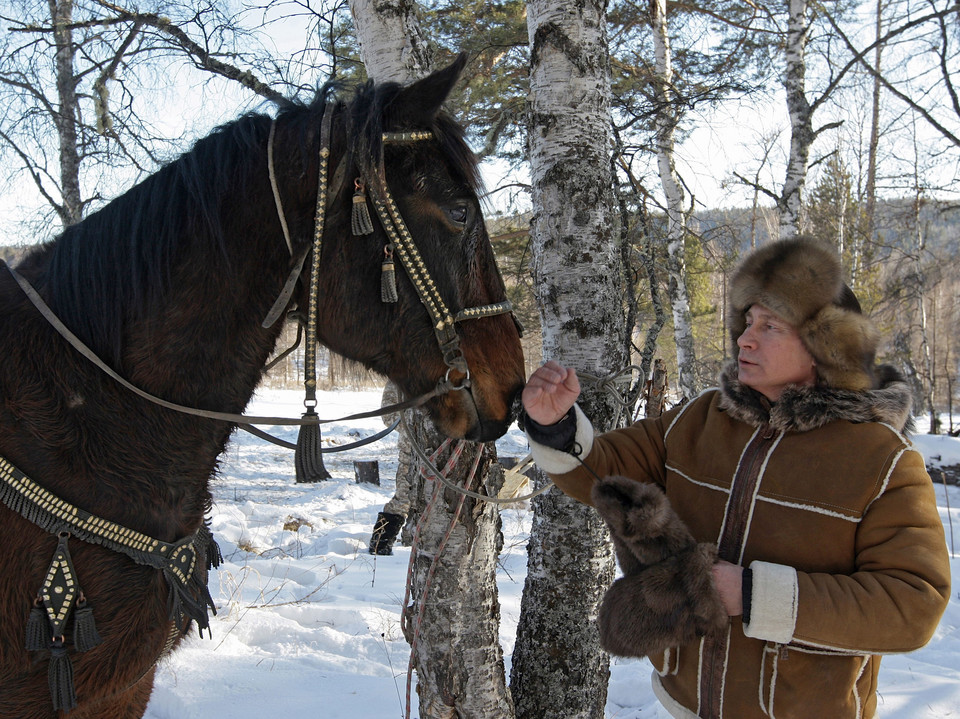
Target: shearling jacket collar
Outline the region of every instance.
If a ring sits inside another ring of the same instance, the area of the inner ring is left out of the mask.
[[[762,395],[739,382],[736,361],[725,366],[720,378],[721,408],[735,418],[754,426],[769,423],[774,429],[782,431],[807,431],[824,426],[835,420],[845,420],[856,423],[869,422],[883,422],[902,432],[912,431],[912,394],[908,385],[894,368],[887,366],[877,368],[878,388],[864,391],[843,390],[821,385],[809,387],[794,386],[785,389],[776,403],[771,403]]]

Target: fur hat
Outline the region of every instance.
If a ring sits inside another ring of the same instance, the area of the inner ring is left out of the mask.
[[[621,656],[645,656],[686,644],[709,633],[726,629],[729,620],[712,578],[711,569],[717,558],[716,545],[697,542],[672,508],[660,487],[619,476],[611,476],[598,480],[592,489],[591,500],[610,529],[619,563],[624,576],[616,580],[606,592],[598,614],[598,623],[601,645],[610,653]]]
[[[746,328],[745,313],[754,304],[762,305],[786,321],[797,330],[804,345],[816,361],[819,383],[839,389],[862,390],[874,388],[873,366],[878,340],[878,333],[868,318],[864,316],[853,292],[843,283],[840,257],[830,247],[809,237],[799,237],[767,244],[747,255],[731,278],[729,325],[735,357],[738,352],[736,341]]]

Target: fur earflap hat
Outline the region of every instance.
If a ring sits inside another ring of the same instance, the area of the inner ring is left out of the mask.
[[[873,371],[878,335],[870,320],[863,315],[855,295],[843,282],[840,258],[832,248],[809,237],[798,237],[767,244],[746,255],[731,279],[729,325],[733,346],[733,355],[737,355],[737,339],[746,329],[745,313],[754,304],[762,305],[776,314],[797,330],[803,343],[815,360],[819,383],[839,389],[859,391],[874,388]]]

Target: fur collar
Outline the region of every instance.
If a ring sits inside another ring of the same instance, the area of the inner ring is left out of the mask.
[[[879,366],[876,371],[879,388],[860,391],[845,390],[822,385],[807,387],[787,387],[777,402],[772,404],[762,395],[739,382],[736,361],[725,366],[720,378],[720,408],[735,418],[755,426],[769,422],[773,428],[782,431],[807,431],[819,428],[839,419],[856,423],[879,422],[889,424],[902,433],[913,430],[911,390],[900,374],[891,366]]]

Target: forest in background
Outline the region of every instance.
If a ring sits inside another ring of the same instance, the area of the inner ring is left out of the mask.
[[[924,388],[926,378],[914,359],[916,352],[904,343],[904,335],[918,335],[909,311],[910,275],[919,266],[924,276],[933,372],[933,406],[950,417],[956,407],[960,361],[960,278],[954,270],[960,266],[960,208],[930,203],[920,209],[920,225],[927,241],[919,263],[915,262],[916,240],[914,209],[908,199],[878,202],[878,234],[869,264],[871,283],[857,292],[864,309],[883,326],[885,340],[877,360],[895,365],[914,379],[916,413],[929,411]],[[723,329],[726,274],[744,252],[777,236],[777,215],[773,207],[698,210],[691,218],[687,252],[687,265],[696,347],[703,387],[711,386],[723,363],[730,358],[730,345]],[[525,329],[523,343],[529,373],[542,362],[539,318],[530,269],[529,214],[492,217],[487,223],[515,312]],[[384,379],[321,347],[321,388],[381,386]],[[646,334],[659,321],[650,296],[650,278],[636,269],[636,320],[632,344],[634,361],[640,366]],[[276,366],[264,380],[272,388],[290,388],[302,385],[303,352],[298,350]],[[654,356],[666,361],[668,379],[676,376],[676,357],[671,344],[672,317],[665,316]],[[15,265],[30,245],[0,246],[0,259]],[[293,324],[285,332],[279,351],[292,344],[297,334]],[[663,249],[654,255],[654,264],[664,265]],[[660,291],[666,293],[666,280],[660,277]],[[654,216],[653,224],[665,222],[663,216]],[[673,393],[671,403],[681,398]],[[942,431],[953,431],[952,423]]]
[[[919,411],[952,404],[956,364],[956,257],[948,226],[957,221],[960,100],[953,70],[960,59],[960,6],[953,0],[644,2],[591,0],[468,1],[348,0],[8,0],[0,6],[0,182],[10,237],[45,239],[87,216],[144,175],[154,172],[215,126],[249,110],[272,113],[292,100],[308,102],[324,79],[413,82],[442,67],[463,50],[468,63],[449,105],[486,167],[490,227],[508,285],[525,323],[528,362],[547,356],[577,369],[586,381],[579,402],[599,431],[623,425],[623,407],[637,403],[653,360],[665,358],[673,398],[688,398],[713,382],[728,342],[722,330],[727,275],[745,249],[769,238],[811,234],[841,251],[847,280],[884,330],[880,359],[896,363],[915,385]],[[500,614],[495,579],[500,512],[473,497],[442,507],[412,557],[409,608],[444,607],[424,621],[411,648],[422,717],[600,718],[605,702],[610,659],[599,647],[595,624],[598,602],[615,575],[607,529],[592,510],[553,491],[534,497],[526,576],[508,683],[496,632]],[[495,459],[483,448],[479,473],[495,494],[504,476]],[[633,363],[625,398],[615,397],[608,380]],[[419,486],[414,515],[428,507],[424,480]],[[486,637],[478,654],[455,642]],[[532,468],[533,484],[548,489],[543,473]],[[704,130],[715,140],[712,149],[701,142]]]
[[[655,355],[666,359],[678,398],[711,386],[726,352],[722,326],[726,274],[744,248],[801,230],[840,248],[851,285],[885,332],[881,357],[902,369],[915,385],[918,411],[950,410],[957,371],[956,271],[960,103],[951,72],[959,60],[960,8],[945,2],[835,0],[815,5],[797,1],[771,4],[712,2],[674,4],[614,2],[605,10],[605,73],[609,80],[610,145],[605,152],[612,188],[630,359],[648,373]],[[7,0],[0,16],[0,166],[7,245],[49,238],[190,147],[193,140],[247,109],[269,111],[292,98],[307,99],[326,78],[351,83],[375,75],[377,58],[362,57],[356,18],[376,16],[384,3],[186,0],[132,4],[102,0]],[[531,43],[526,2],[430,1],[389,6],[420,34],[409,46],[411,67],[427,68],[463,50],[469,63],[449,108],[464,123],[477,154],[486,161],[491,231],[513,284],[520,316],[531,331],[526,341],[531,366],[540,359],[539,311],[531,273],[529,148]],[[693,141],[706,130],[726,146],[722,159]],[[723,188],[706,194],[713,204],[739,208],[722,210],[704,205],[704,182]],[[336,381],[358,374],[344,368]]]

